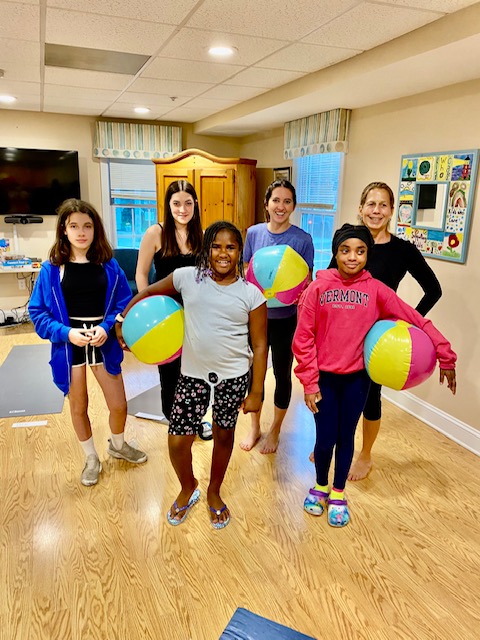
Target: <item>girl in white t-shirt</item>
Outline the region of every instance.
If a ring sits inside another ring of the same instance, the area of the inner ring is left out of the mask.
[[[255,286],[245,281],[243,267],[243,241],[239,230],[230,222],[220,221],[209,226],[205,232],[203,246],[196,267],[179,268],[172,274],[148,287],[132,299],[125,309],[124,314],[138,301],[148,296],[182,294],[185,312],[185,334],[181,359],[181,373],[170,418],[168,442],[170,458],[182,488],[167,515],[168,522],[174,526],[181,524],[186,518],[190,509],[199,499],[198,481],[193,474],[191,447],[213,393],[213,435],[214,443],[210,479],[207,494],[210,522],[215,529],[222,529],[230,522],[230,512],[220,496],[220,489],[229,463],[234,441],[234,431],[240,409],[245,413],[260,411],[263,387],[267,364],[266,300]],[[117,334],[123,349],[127,348],[122,336],[120,322],[117,326]],[[252,363],[252,380],[251,389],[247,396],[250,365]]]

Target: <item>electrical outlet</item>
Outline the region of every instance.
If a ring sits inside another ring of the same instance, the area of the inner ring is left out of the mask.
[[[26,288],[26,283],[24,278],[20,278],[22,279],[18,279],[18,286],[20,290],[25,290]]]

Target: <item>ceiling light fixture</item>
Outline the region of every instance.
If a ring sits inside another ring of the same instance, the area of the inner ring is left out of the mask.
[[[150,112],[150,109],[145,107],[135,107],[134,110],[136,113],[141,114],[145,114]]]
[[[208,51],[210,55],[217,57],[228,57],[234,54],[235,52],[235,48],[228,46],[211,46]]]
[[[17,99],[13,96],[7,95],[0,95],[0,102],[6,104],[10,104],[14,103]]]

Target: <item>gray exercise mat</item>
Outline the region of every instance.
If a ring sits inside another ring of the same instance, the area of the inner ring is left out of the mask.
[[[51,347],[48,343],[39,345],[26,345],[13,347],[0,368],[0,418],[21,418],[25,416],[32,416],[62,413],[64,401],[64,395],[54,384],[49,363]]]
[[[162,410],[160,385],[156,385],[156,386],[142,393],[128,401],[128,414],[136,417],[154,420],[166,424],[167,422]]]

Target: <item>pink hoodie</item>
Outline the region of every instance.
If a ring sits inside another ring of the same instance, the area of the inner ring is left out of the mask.
[[[432,339],[441,369],[455,369],[456,356],[446,338],[434,327],[432,323],[399,298],[395,292],[364,270],[349,279],[344,279],[336,268],[317,272],[317,279],[311,283],[302,295],[298,307],[298,322],[293,342],[293,352],[298,363],[294,372],[304,387],[305,393],[311,394],[319,392],[318,379],[320,370],[341,374],[356,372],[365,368],[363,350],[365,336],[376,321],[383,319],[402,319],[420,328]]]

